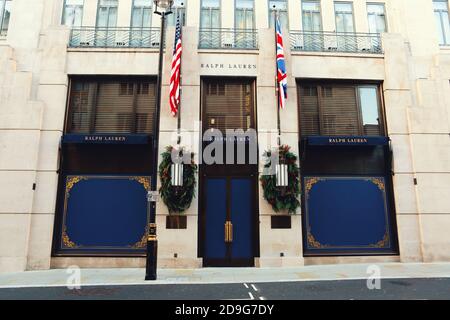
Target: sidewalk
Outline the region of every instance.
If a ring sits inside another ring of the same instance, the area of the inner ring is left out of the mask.
[[[250,283],[273,282],[302,281],[365,279],[372,274],[367,272],[367,268],[374,264],[341,264],[337,265],[316,265],[292,268],[214,268],[192,269],[158,269],[158,281],[144,281],[145,269],[81,269],[81,286],[123,285],[184,284],[240,283],[252,282]],[[41,271],[31,271],[15,273],[0,274],[0,288],[34,287],[65,286],[67,280],[70,275],[66,269],[56,269]],[[450,278],[450,263],[381,263],[375,265],[380,268],[382,278]]]

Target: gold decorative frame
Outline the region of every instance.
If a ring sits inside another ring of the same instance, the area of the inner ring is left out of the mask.
[[[327,244],[323,244],[319,242],[311,232],[311,227],[309,224],[307,214],[305,214],[307,227],[306,233],[306,237],[308,248],[317,249],[351,249],[360,247],[361,248],[386,248],[390,247],[390,230],[389,223],[388,210],[386,196],[386,190],[385,183],[382,178],[378,177],[370,177],[363,180],[371,182],[376,185],[383,195],[384,200],[385,216],[386,225],[385,228],[385,233],[382,239],[375,243],[369,245],[348,247],[349,246],[332,246]],[[305,205],[307,209],[309,194],[312,189],[314,185],[321,181],[325,181],[327,178],[354,179],[357,177],[304,177],[305,183],[305,198],[306,200]]]
[[[86,181],[92,178],[117,179],[128,179],[131,181],[135,181],[142,185],[146,191],[150,191],[151,187],[151,177],[147,176],[103,176],[94,175],[90,176],[66,176],[65,197],[64,202],[63,213],[61,239],[60,245],[62,249],[78,249],[83,248],[83,245],[77,244],[71,240],[67,232],[66,219],[68,200],[70,197],[70,193],[73,188],[77,184],[82,181]],[[140,240],[133,244],[128,246],[128,248],[135,249],[142,249],[146,247],[147,241],[148,225],[147,227],[148,221],[147,221],[144,233]],[[87,249],[115,249],[117,248],[111,247],[91,247]],[[126,249],[126,247],[121,247],[118,249]]]

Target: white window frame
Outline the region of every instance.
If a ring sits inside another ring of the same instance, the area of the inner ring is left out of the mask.
[[[12,3],[12,0],[0,0],[0,37],[2,36],[6,36],[7,32],[7,31],[9,28],[5,30],[3,30],[3,21],[5,16],[6,8],[6,4],[7,2]]]
[[[65,16],[67,4],[67,0],[63,0],[63,5],[61,19],[61,25],[66,25]],[[86,0],[82,0],[82,6],[81,4],[83,14],[82,15],[81,25],[79,26],[82,26],[83,22],[84,9],[85,1]]]
[[[444,44],[439,41],[439,45],[442,46],[450,46],[450,41],[447,41],[447,38],[450,38],[450,35],[446,33],[446,30],[443,24],[444,23],[443,21],[442,12],[446,12],[448,17],[450,17],[449,2],[448,0],[433,0],[433,13],[439,13],[440,19],[440,30],[438,30],[439,34],[443,36]],[[443,3],[447,4],[447,10],[438,10],[434,8],[434,3]],[[450,20],[449,23],[450,25]]]
[[[378,14],[370,13],[368,9],[370,5],[375,5],[382,6],[383,8],[383,14],[385,26],[385,33],[390,32],[387,30],[389,30],[387,18],[386,5],[384,2],[367,2],[366,6],[367,10],[367,17],[369,18],[370,15],[375,15],[379,16]],[[368,20],[369,22],[369,19]]]

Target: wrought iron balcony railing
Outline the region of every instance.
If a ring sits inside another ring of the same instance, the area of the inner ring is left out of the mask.
[[[291,31],[290,34],[291,47],[292,51],[328,52],[362,53],[377,54],[383,53],[381,34],[375,33],[345,33],[323,32]]]
[[[159,47],[160,36],[160,32],[159,28],[111,28],[89,27],[74,27],[71,31],[69,43],[69,47],[76,48],[155,48]]]
[[[258,49],[257,31],[252,29],[224,29],[211,28],[207,29],[199,29],[199,48],[202,49]]]

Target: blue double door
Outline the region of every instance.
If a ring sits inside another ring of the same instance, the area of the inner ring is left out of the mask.
[[[255,185],[253,177],[205,177],[203,188],[203,262],[204,266],[216,267],[223,267],[254,266],[256,236],[255,229]]]

